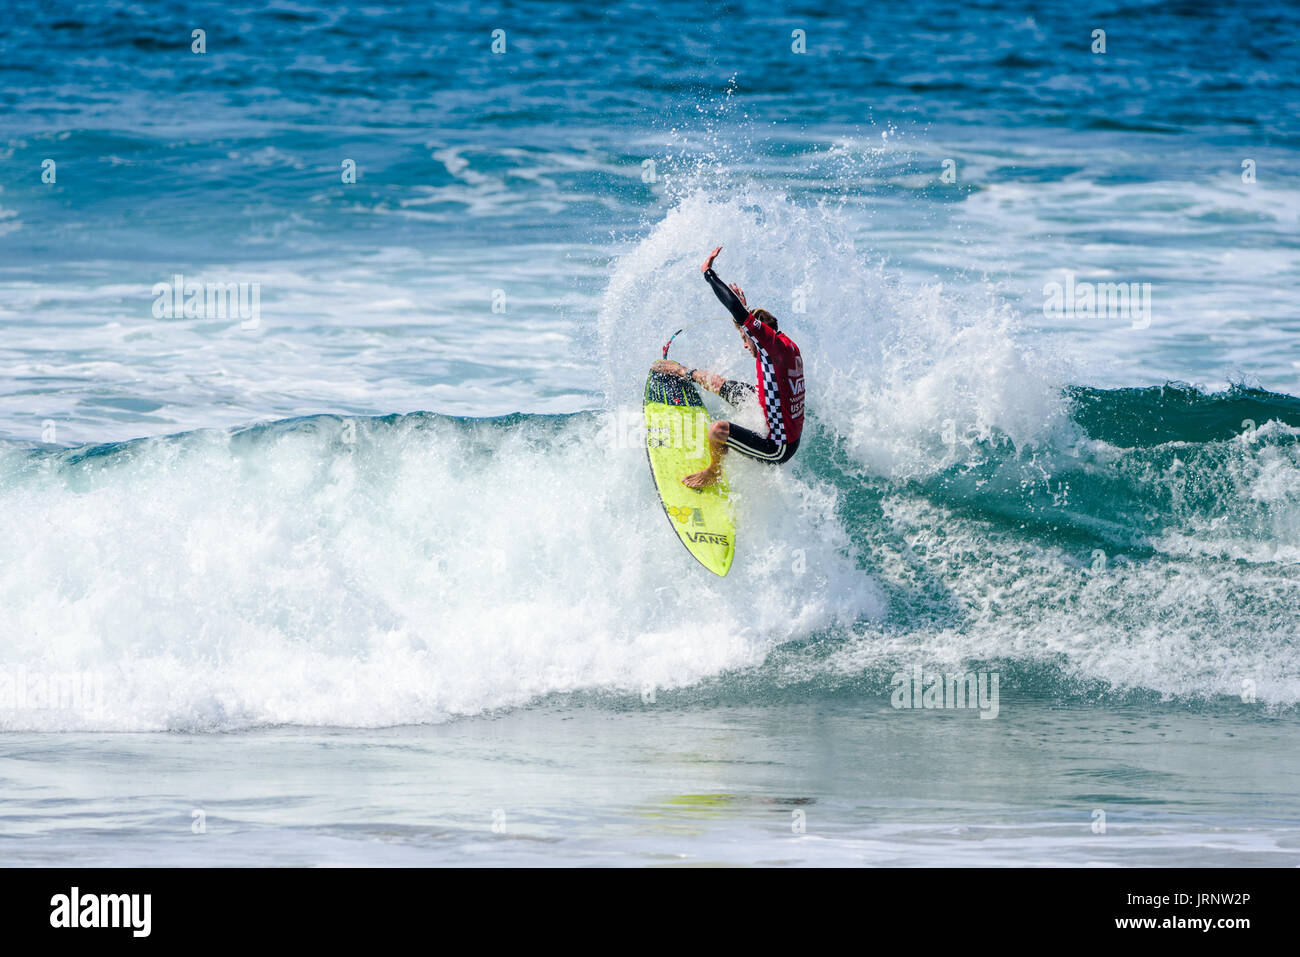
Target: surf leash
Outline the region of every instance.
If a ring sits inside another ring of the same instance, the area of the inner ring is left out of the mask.
[[[662,352],[662,358],[667,359],[669,349],[672,343],[678,335],[687,330],[696,328],[710,321],[719,321],[731,317],[710,317],[705,319],[683,327],[674,332],[664,344]]]

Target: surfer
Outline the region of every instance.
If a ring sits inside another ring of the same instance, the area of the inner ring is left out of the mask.
[[[719,299],[729,311],[741,335],[745,348],[756,360],[757,387],[703,370],[690,369],[672,360],[659,360],[652,365],[656,371],[685,378],[715,393],[735,407],[756,395],[763,412],[767,430],[766,436],[725,420],[714,421],[709,428],[710,463],[706,468],[681,479],[686,486],[701,489],[715,482],[721,469],[722,458],[728,448],[760,461],[777,464],[789,461],[797,450],[803,424],[805,392],[803,365],[798,347],[788,336],[779,332],[777,319],[764,309],[749,310],[742,290],[734,282],[729,288],[713,270],[713,262],[722,250],[721,245],[713,250],[701,267],[702,273]]]

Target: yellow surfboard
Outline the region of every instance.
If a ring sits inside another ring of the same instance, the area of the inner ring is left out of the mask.
[[[708,430],[711,419],[693,383],[652,371],[645,386],[644,413],[647,430],[647,451],[652,472],[661,502],[673,528],[689,552],[707,569],[720,576],[728,575],[734,556],[736,531],[728,487],[723,476],[707,489],[695,490],[681,484],[682,477],[707,467],[709,461]]]

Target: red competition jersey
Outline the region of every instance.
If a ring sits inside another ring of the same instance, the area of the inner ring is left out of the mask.
[[[804,421],[805,385],[803,362],[797,345],[785,334],[776,332],[749,313],[743,324],[745,330],[754,341],[758,352],[756,363],[758,397],[763,409],[770,439],[781,444],[792,444],[800,438]]]

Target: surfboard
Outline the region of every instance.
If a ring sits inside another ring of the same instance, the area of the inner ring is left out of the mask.
[[[685,547],[706,569],[720,576],[726,576],[733,562],[736,534],[733,509],[724,475],[707,489],[695,490],[681,484],[682,477],[707,467],[709,461],[708,430],[711,420],[694,384],[680,378],[651,371],[646,383],[643,407],[647,432],[647,452],[651,470],[662,506],[674,530]]]

